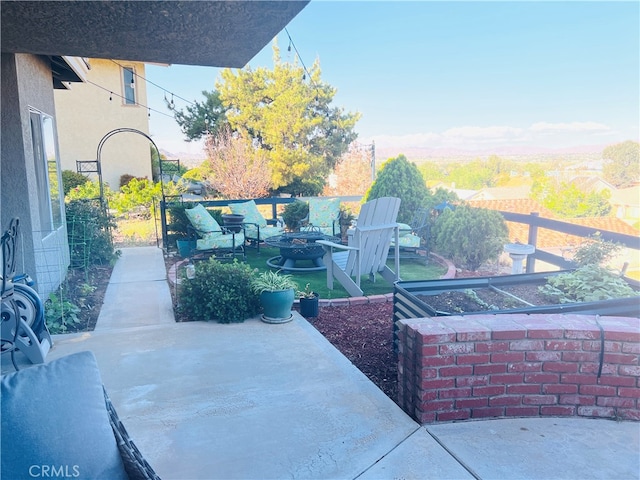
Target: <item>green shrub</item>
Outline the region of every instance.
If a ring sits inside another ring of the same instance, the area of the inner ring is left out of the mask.
[[[151,218],[152,208],[155,202],[161,199],[162,196],[160,183],[153,184],[150,180],[144,179],[131,178],[127,184],[121,187],[121,191],[115,195],[110,202],[110,206],[116,210],[119,214],[128,216],[132,213],[136,213],[144,218]]]
[[[75,188],[83,185],[90,180],[88,177],[80,173],[74,172],[70,170],[63,170],[62,173],[63,189],[65,197],[73,187]]]
[[[80,308],[74,304],[52,293],[44,304],[45,310],[45,322],[51,334],[61,334],[66,333],[69,328],[72,328],[80,322],[80,320],[77,315],[80,313]]]
[[[84,184],[70,188],[65,197],[65,200],[100,199],[100,186],[99,182],[87,180]],[[110,198],[114,195],[109,189],[109,187],[105,185],[103,188],[103,193],[106,198]]]
[[[108,213],[101,207],[99,201],[91,200],[73,200],[65,204],[67,229],[70,252],[71,268],[85,268],[89,265],[96,264],[112,264],[120,254],[115,251],[110,231],[115,225]]]
[[[555,303],[588,302],[639,295],[624,280],[607,269],[598,265],[592,264],[583,266],[572,272],[551,276],[547,279],[547,283],[539,288],[544,297]]]
[[[141,181],[147,180],[147,178],[145,177],[136,177],[132,175],[128,174],[124,174],[120,176],[120,188],[121,188],[127,185],[134,179]]]
[[[375,181],[365,195],[364,202],[383,197],[396,197],[402,199],[397,219],[398,222],[409,223],[413,217],[416,210],[433,206],[431,195],[421,174],[415,164],[408,161],[404,155],[400,155],[396,158],[387,160],[377,174]]]
[[[297,201],[285,205],[282,215],[283,220],[286,226],[289,231],[297,231],[300,227],[300,221],[308,215],[309,211],[309,206],[307,202]]]
[[[573,260],[578,266],[593,265],[602,265],[612,258],[622,247],[621,245],[613,242],[603,241],[599,233],[598,233],[586,239],[576,251]]]
[[[455,210],[445,209],[435,222],[433,229],[434,250],[444,256],[453,260],[455,264],[469,270],[477,270],[484,262],[497,258],[503,250],[505,244],[508,240],[508,230],[503,218],[498,212],[485,209],[472,208],[466,205],[460,205]]]
[[[200,262],[195,265],[195,278],[187,279],[183,275],[179,295],[179,309],[193,320],[214,320],[221,323],[241,322],[259,313],[259,297],[252,289],[253,272],[250,266],[235,260],[231,263],[222,263],[212,258],[205,262]]]

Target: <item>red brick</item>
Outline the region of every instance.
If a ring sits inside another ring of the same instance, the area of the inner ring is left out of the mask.
[[[558,403],[558,399],[556,395],[531,395],[527,396],[524,396],[522,402],[525,405],[554,405]]]
[[[637,365],[639,360],[638,359],[638,355],[631,354],[615,353],[604,353],[604,363],[612,363],[628,365]]]
[[[581,385],[579,389],[579,393],[585,395],[592,395],[615,396],[616,394],[616,388],[612,386],[596,385]]]
[[[419,333],[418,338],[420,338],[422,344],[438,344],[451,343],[455,342],[456,333],[452,331],[440,333],[424,333],[419,330],[418,333]],[[420,328],[422,330],[422,324]]]
[[[456,378],[456,386],[459,387],[467,386],[486,385],[489,381],[489,375],[481,375],[483,376],[478,376],[460,377]]]
[[[421,411],[441,411],[452,410],[454,405],[454,400],[440,400],[438,401],[432,401],[421,404]]]
[[[541,386],[538,384],[527,384],[523,385],[507,385],[507,394],[539,394],[541,391]]]
[[[475,347],[473,343],[451,343],[447,344],[439,345],[439,353],[442,355],[452,355],[463,354],[474,353]]]
[[[578,394],[578,385],[574,384],[546,384],[542,386],[542,392],[546,394]]]
[[[476,408],[472,409],[472,418],[500,417],[504,416],[505,409],[502,407],[488,407],[484,408]]]
[[[598,328],[594,326],[593,330],[588,328],[586,329],[565,329],[564,337],[568,339],[600,339],[600,332]]]
[[[468,330],[457,333],[457,341],[462,342],[471,342],[489,340],[491,339],[491,330],[485,327],[477,326],[478,327],[471,326],[467,326]]]
[[[573,362],[599,362],[599,354],[595,352],[570,351],[562,352],[562,361]]]
[[[505,393],[506,389],[505,385],[497,385],[493,386],[481,386],[473,387],[472,392],[473,396],[490,396],[501,395]]]
[[[621,329],[618,331],[605,330],[605,339],[614,341],[617,340],[631,342],[640,342],[640,332],[637,328],[633,329],[630,328],[628,331],[623,329]]]
[[[468,398],[466,399],[457,399],[455,403],[456,408],[461,408],[459,409],[468,408],[484,407],[488,405],[488,398]]]
[[[540,407],[540,411],[541,415],[558,416],[574,416],[576,413],[576,407],[572,406],[545,405]]]
[[[422,366],[436,366],[451,365],[455,363],[455,357],[452,355],[448,356],[431,356],[422,358]]]
[[[526,338],[526,329],[522,328],[523,327],[518,328],[514,325],[505,327],[497,326],[493,327],[492,332],[492,340],[513,340],[522,339]]]
[[[440,379],[431,379],[421,380],[419,385],[421,390],[426,390],[446,388],[451,388],[455,386],[455,382],[454,378],[446,379],[438,378]]]
[[[596,401],[596,405],[606,407],[613,407],[632,408],[636,408],[636,403],[635,399],[631,398],[611,397],[598,397]]]
[[[560,404],[571,405],[586,405],[590,406],[595,405],[595,399],[593,396],[575,395],[560,395],[559,402]]]
[[[620,387],[618,390],[618,395],[622,397],[629,397],[640,398],[640,389],[638,388],[630,388]]]
[[[418,411],[414,418],[421,424],[435,423],[436,419],[436,413],[434,412],[422,412]]]
[[[576,373],[578,372],[578,363],[556,362],[545,362],[543,366],[542,370],[546,372]]]
[[[600,366],[599,363],[581,363],[579,369],[580,373],[585,374],[595,374],[597,375],[600,370]],[[617,375],[618,370],[618,366],[613,364],[603,364],[601,372],[602,375]]]
[[[470,410],[452,410],[454,411],[442,412],[437,412],[437,420],[440,421],[465,420],[470,418]]]
[[[562,329],[544,328],[539,329],[529,329],[527,334],[528,338],[533,339],[544,339],[563,338],[564,330]]]
[[[419,401],[422,402],[427,402],[435,400],[438,398],[438,390],[432,390],[428,391],[423,391],[419,392],[418,397]]]
[[[577,411],[579,416],[594,417],[598,417],[611,418],[615,417],[615,409],[611,408],[604,407],[586,406],[580,406]]]
[[[506,416],[522,417],[529,416],[539,416],[540,412],[540,407],[534,406],[520,406],[516,407],[506,407]]]
[[[490,376],[490,384],[518,384],[523,383],[523,374],[494,374]]]
[[[507,369],[507,364],[488,364],[486,365],[473,365],[473,373],[477,375],[489,374],[496,373],[506,373]]]
[[[520,363],[508,364],[508,372],[540,372],[542,366],[542,362],[524,362]]]
[[[516,395],[510,396],[512,395],[507,395],[503,396],[498,396],[489,398],[489,406],[507,406],[520,405],[523,403],[522,396]]]
[[[572,374],[563,374],[560,379],[561,384],[562,383],[588,384],[596,384],[596,375]]]
[[[475,350],[477,353],[494,352],[505,352],[509,350],[509,342],[505,341],[495,341],[491,342],[475,342]]]
[[[465,388],[443,389],[439,389],[438,395],[440,399],[455,398],[465,398],[471,396],[471,387]]]
[[[515,340],[510,342],[510,350],[515,351],[539,351],[544,350],[544,342],[541,340],[530,340]]]
[[[594,351],[599,352],[601,349],[601,342],[599,341],[583,341],[582,344],[582,349],[586,351]]]
[[[456,366],[439,367],[439,373],[440,377],[448,377],[467,376],[473,374],[473,366],[469,365],[465,365],[461,366],[455,365]]]
[[[622,351],[622,343],[624,342],[617,341],[619,342],[605,341],[604,344],[604,350],[605,352],[618,353]]]
[[[503,353],[491,353],[491,363],[501,363],[503,362],[508,363],[522,362],[525,358],[525,352],[507,352]]]
[[[566,351],[564,350],[574,351],[581,350],[582,342],[578,340],[550,340],[545,343],[545,350],[554,351]]]
[[[459,355],[456,358],[456,362],[458,365],[469,364],[479,364],[488,363],[490,360],[490,354],[486,353],[481,354],[477,354]]]
[[[524,376],[524,383],[539,383],[537,384],[549,383],[556,384],[559,380],[559,375],[551,373],[526,373]]]
[[[623,420],[627,420],[640,421],[640,409],[617,409],[617,417]]]
[[[439,350],[439,346],[437,345],[422,345],[420,351],[422,357],[429,356],[433,356],[437,355]]]
[[[622,353],[640,354],[640,343],[634,343],[624,342],[622,348]]]
[[[599,380],[599,385],[610,385],[622,387],[634,387],[636,384],[636,377],[620,376],[602,376]]]
[[[562,356],[562,352],[541,351],[537,352],[534,351],[530,352],[526,352],[526,356],[525,354],[526,361],[561,361]]]
[[[438,369],[434,368],[420,368],[419,371],[419,375],[421,379],[428,379],[437,378],[438,376]]]
[[[620,375],[640,377],[640,366],[623,365],[619,367],[619,373]]]

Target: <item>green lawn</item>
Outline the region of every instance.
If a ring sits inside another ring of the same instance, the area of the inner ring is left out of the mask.
[[[291,273],[302,290],[308,282],[312,290],[319,293],[320,299],[343,298],[349,296],[338,282],[334,280],[334,290],[330,291],[326,285],[326,271],[319,271],[315,272],[295,272]],[[446,272],[446,268],[430,259],[426,266],[424,262],[404,258],[401,262],[400,275],[402,280],[423,280],[439,278]],[[270,258],[279,255],[278,249],[262,245],[258,254],[255,248],[246,247],[246,262],[261,272],[269,268],[265,262]],[[361,286],[366,296],[393,292],[393,287],[377,274],[375,282],[371,282],[366,276],[361,279]],[[387,263],[393,271],[394,264],[392,259]]]

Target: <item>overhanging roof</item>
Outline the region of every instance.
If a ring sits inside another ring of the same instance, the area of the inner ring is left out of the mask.
[[[234,1],[230,0],[204,1],[1,1],[1,32],[0,47],[3,52],[113,59],[176,64],[242,68],[254,56],[306,6],[309,0],[279,1]]]

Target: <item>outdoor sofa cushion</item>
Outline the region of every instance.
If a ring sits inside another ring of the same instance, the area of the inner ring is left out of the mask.
[[[259,211],[254,199],[246,202],[229,204],[229,208],[233,214],[244,215],[244,225],[246,237],[253,240],[263,241],[269,237],[282,234],[285,228],[281,227],[268,225],[266,220]]]
[[[323,233],[329,235],[339,234],[340,198],[310,198],[308,203],[309,205],[308,226],[319,229]]]
[[[208,212],[204,206],[200,204],[191,209],[185,209],[185,214],[201,238],[196,241],[196,250],[223,249],[228,249],[237,248],[243,245],[245,241],[244,233],[240,232],[234,235],[230,234],[224,234],[222,229],[213,216]]]
[[[43,477],[100,478],[117,480],[128,478],[109,419],[102,382],[95,358],[91,352],[81,352],[42,365],[38,365],[3,376],[1,382],[1,477],[8,479]]]

